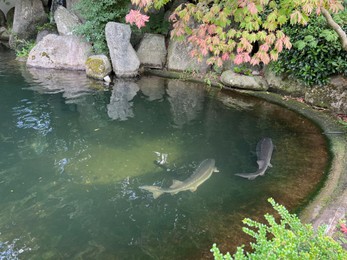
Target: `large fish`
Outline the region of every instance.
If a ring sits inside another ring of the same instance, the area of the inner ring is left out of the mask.
[[[174,180],[172,185],[168,188],[162,188],[158,186],[141,186],[138,188],[152,192],[154,200],[164,193],[170,193],[172,196],[182,191],[190,190],[192,192],[196,191],[197,188],[208,179],[209,179],[213,172],[219,172],[215,165],[215,159],[206,159],[202,161],[198,167],[191,176],[184,181]]]
[[[273,148],[273,144],[271,138],[263,138],[258,142],[257,147],[257,159],[258,169],[256,172],[252,173],[239,173],[235,174],[235,175],[252,180],[259,176],[265,175],[264,174],[268,167],[272,167],[271,163],[270,162],[272,156]]]

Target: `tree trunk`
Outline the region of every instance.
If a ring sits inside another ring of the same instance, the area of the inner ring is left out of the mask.
[[[343,29],[335,22],[330,14],[325,8],[321,8],[321,9],[323,15],[327,21],[328,25],[337,33],[340,39],[342,46],[345,51],[347,51],[347,36]]]

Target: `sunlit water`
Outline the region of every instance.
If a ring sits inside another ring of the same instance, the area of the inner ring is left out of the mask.
[[[241,220],[246,217],[260,219],[263,214],[271,210],[266,200],[271,197],[293,210],[301,206],[316,191],[324,176],[327,159],[326,143],[319,130],[309,121],[292,112],[260,100],[231,93],[224,93],[195,84],[153,77],[144,77],[136,81],[116,81],[112,89],[86,78],[84,73],[28,69],[13,60],[13,54],[0,49],[0,259],[98,259],[193,259],[212,258],[209,250],[215,241],[223,251],[233,251],[237,245],[248,242],[248,237],[241,232]],[[214,158],[220,172],[214,174],[194,192],[186,191],[173,195],[165,194],[154,200],[149,192],[139,189],[141,185],[171,186],[173,179],[183,180],[189,177],[200,162],[207,158]],[[263,176],[250,181],[234,175],[240,172],[252,172],[257,169],[255,149],[258,141],[265,136],[272,138],[275,148],[272,160],[273,167]],[[157,165],[158,153],[167,155],[167,161],[163,166]]]

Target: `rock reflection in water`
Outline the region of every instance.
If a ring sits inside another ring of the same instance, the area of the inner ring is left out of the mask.
[[[76,99],[91,92],[96,83],[92,80],[86,77],[85,72],[75,71],[58,70],[48,69],[41,69],[29,67],[26,71],[25,69],[22,73],[24,77],[31,86],[29,89],[45,94],[63,93],[63,97],[69,100]],[[101,83],[99,83],[102,88]]]
[[[149,101],[160,100],[164,97],[165,93],[165,79],[156,77],[150,78],[152,77],[143,77],[137,82],[140,88],[142,93],[146,96],[147,96]]]
[[[107,106],[108,115],[111,119],[123,121],[129,118],[134,116],[132,107],[134,106],[132,100],[136,95],[139,90],[139,86],[133,81],[125,80],[121,79],[117,79],[114,84],[111,97],[110,102]]]
[[[173,80],[168,82],[167,90],[167,94],[170,95],[168,99],[170,103],[173,120],[176,127],[180,128],[187,124],[196,118],[201,110],[203,109],[203,105],[205,93],[204,87],[200,85],[192,83],[187,83],[180,81],[175,81]]]

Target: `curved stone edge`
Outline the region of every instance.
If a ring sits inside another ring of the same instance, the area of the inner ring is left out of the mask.
[[[314,197],[307,203],[299,214],[301,220],[306,223],[311,222],[315,228],[322,224],[327,225],[326,234],[333,235],[339,220],[346,217],[347,203],[347,189],[345,188],[347,184],[347,136],[346,129],[327,113],[322,111],[318,111],[305,104],[292,100],[283,100],[282,96],[273,93],[263,92],[257,92],[241,91],[243,92],[266,100],[267,101],[283,106],[300,114],[311,120],[321,128],[327,139],[329,144],[329,151],[332,157],[327,177],[322,187]]]
[[[326,225],[326,234],[332,236],[336,230],[339,219],[346,218],[347,208],[347,135],[346,129],[333,118],[329,113],[322,111],[318,111],[306,104],[293,100],[283,99],[283,96],[273,93],[261,91],[254,91],[233,89],[223,86],[217,82],[212,82],[212,86],[261,98],[267,101],[284,107],[306,117],[320,127],[325,135],[329,145],[329,150],[331,158],[331,162],[327,173],[327,177],[322,187],[317,193],[302,209],[299,214],[300,219],[305,223],[311,223],[315,229],[322,225]],[[175,73],[164,71],[156,71],[150,70],[145,73],[153,75],[197,82],[202,84],[206,84],[205,80],[194,77],[182,77],[182,73]],[[343,134],[335,134],[340,132]]]

